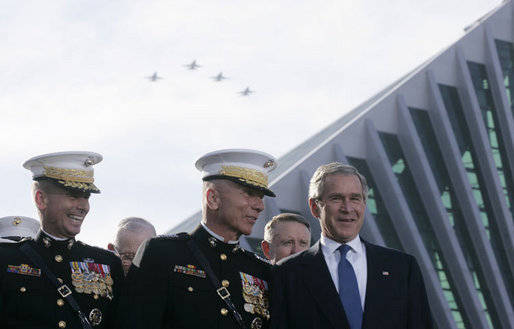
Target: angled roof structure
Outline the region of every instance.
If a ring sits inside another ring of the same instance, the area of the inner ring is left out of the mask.
[[[335,161],[350,163],[366,176],[370,189],[365,220],[360,236],[371,242],[402,250],[415,256],[422,270],[437,328],[514,328],[514,54],[514,4],[506,0],[499,6],[467,28],[464,36],[447,48],[352,111],[342,117],[279,159],[279,167],[271,176],[271,185],[278,198],[266,198],[264,210],[251,235],[242,242],[244,246],[258,251],[266,221],[280,212],[297,212],[310,220],[313,227],[313,239],[318,240],[320,233],[319,223],[310,213],[307,202],[308,186],[311,175],[319,165]],[[198,212],[169,232],[189,231],[197,225],[202,215]]]

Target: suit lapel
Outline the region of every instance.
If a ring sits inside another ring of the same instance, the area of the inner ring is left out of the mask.
[[[348,327],[345,313],[327,266],[322,252],[319,240],[305,255],[301,264],[304,271],[303,277],[306,289],[308,289],[313,297],[313,299],[319,306],[319,308],[330,321],[334,328],[341,328],[342,323]]]
[[[376,326],[380,318],[380,313],[383,309],[382,304],[383,304],[384,290],[387,288],[388,280],[384,281],[384,278],[388,277],[391,269],[387,266],[385,266],[383,256],[377,255],[375,247],[363,240],[366,246],[367,270],[367,278],[366,293],[364,309],[363,328]]]

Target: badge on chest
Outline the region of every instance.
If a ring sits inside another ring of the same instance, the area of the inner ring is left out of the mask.
[[[268,285],[266,281],[259,278],[246,273],[240,272],[240,276],[242,281],[242,289],[243,297],[245,301],[244,308],[245,311],[252,314],[256,314],[268,319],[270,318],[269,308],[268,293]]]
[[[98,299],[98,296],[105,297],[109,299],[113,299],[113,291],[112,287],[114,282],[111,276],[109,265],[89,262],[82,262],[74,261],[70,262],[72,283],[77,293],[92,294]]]
[[[34,268],[27,264],[21,264],[19,265],[8,265],[7,270],[8,273],[13,273],[17,274],[24,275],[39,277],[41,276],[41,269],[37,268]]]

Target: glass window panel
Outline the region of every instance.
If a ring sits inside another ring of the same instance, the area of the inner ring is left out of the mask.
[[[367,204],[369,210],[373,216],[384,241],[388,247],[400,250],[404,250],[399,238],[394,228],[394,226],[385,206],[384,202],[378,191],[373,177],[365,160],[356,158],[348,157],[348,162],[358,170],[366,179],[369,189]]]
[[[473,190],[473,195],[480,212],[481,217],[486,233],[499,264],[501,274],[507,286],[510,297],[514,299],[514,278],[508,266],[506,255],[501,244],[500,232],[497,228],[492,211],[492,207],[484,188],[485,184],[479,168],[475,149],[471,141],[471,133],[465,119],[464,110],[456,87],[439,84],[439,89],[447,112],[449,117],[453,132],[458,144],[459,149],[462,155],[462,161],[466,171],[469,182]],[[494,308],[490,308],[491,316],[495,325],[499,327],[497,317],[494,313]],[[485,290],[486,285],[482,283],[482,288]]]
[[[502,187],[506,198],[507,204],[511,204],[514,199],[514,182],[508,163],[506,156],[506,152],[499,128],[500,126],[498,121],[497,108],[494,102],[491,90],[489,88],[488,76],[485,65],[473,62],[468,62],[468,66],[476,95],[479,103],[481,112],[484,119],[484,123],[488,129],[489,140],[498,175],[501,176],[505,175],[508,179],[504,181]],[[510,206],[511,216],[514,216],[514,210]]]
[[[431,169],[441,194],[441,199],[446,211],[449,222],[454,229],[468,266],[470,273],[475,279],[475,287],[479,296],[483,295],[481,285],[477,278],[480,274],[481,282],[485,281],[483,274],[476,271],[478,260],[475,253],[473,252],[474,246],[468,242],[472,240],[463,214],[450,179],[450,175],[444,161],[442,152],[437,142],[437,136],[431,124],[430,118],[427,111],[419,109],[409,108],[411,115],[418,134],[422,143],[425,154],[428,158]],[[466,152],[466,159],[471,163],[470,152]],[[488,305],[482,304],[484,312],[488,313]],[[490,298],[488,302],[492,303]],[[461,318],[460,322],[464,323]],[[472,175],[476,179],[476,175]]]
[[[405,160],[400,144],[396,135],[385,133],[380,133],[379,135],[392,167],[392,171],[394,172],[419,232],[438,276],[440,284],[449,306],[452,312],[462,314],[459,318],[454,318],[456,323],[460,323],[459,319],[463,316],[462,311],[462,303],[453,287],[452,281],[449,275],[447,264],[442,255],[440,247],[437,238],[429,220],[428,213],[425,208],[420,195],[416,188],[416,184]],[[401,167],[401,172],[397,169]]]

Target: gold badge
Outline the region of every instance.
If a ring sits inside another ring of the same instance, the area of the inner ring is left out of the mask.
[[[96,300],[100,296],[112,300],[113,296],[112,285],[114,283],[110,273],[110,267],[107,265],[88,262],[78,262],[70,262],[70,266],[72,270],[71,279],[72,277],[72,283],[77,293],[93,294],[93,296]]]
[[[251,324],[251,329],[260,329],[262,326],[262,319],[258,317],[254,318],[254,319]]]
[[[100,310],[96,308],[95,308],[90,312],[89,316],[89,320],[92,326],[97,326],[101,323],[102,319],[102,314]]]
[[[268,286],[266,281],[259,278],[246,273],[240,272],[240,276],[242,281],[242,290],[244,301],[245,301],[244,308],[245,311],[251,314],[256,314],[261,316],[269,320],[270,318],[270,314],[268,309],[269,305],[268,296]]]

